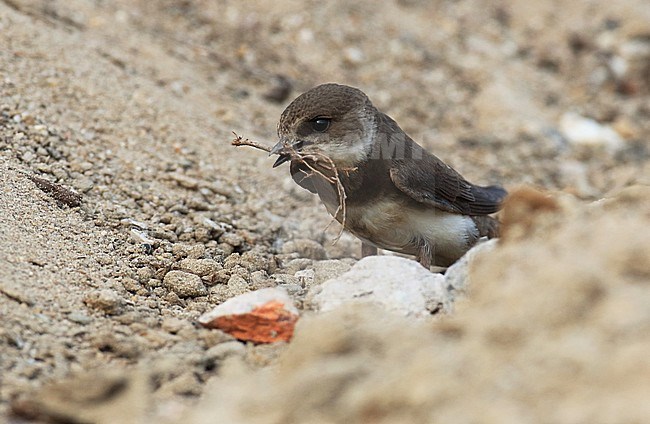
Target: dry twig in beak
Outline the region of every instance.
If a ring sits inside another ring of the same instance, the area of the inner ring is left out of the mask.
[[[248,140],[250,139],[245,139],[241,136],[237,135],[234,131],[233,134],[237,137],[230,142],[234,146],[248,146],[256,148],[264,151],[269,152],[271,151],[271,147],[265,146],[258,143],[254,141]]]
[[[335,186],[337,190],[339,204],[330,223],[325,227],[324,232],[330,225],[337,217],[341,212],[341,229],[333,242],[334,245],[340,238],[345,227],[346,219],[346,201],[347,197],[344,186],[342,184],[340,178],[339,171],[331,158],[320,153],[314,153],[302,154],[289,146],[289,154],[293,160],[298,160],[310,169],[311,173],[318,175]],[[233,132],[236,138],[231,141],[232,146],[249,146],[263,151],[270,152],[272,148],[260,144],[254,141],[242,137]],[[321,167],[326,171],[331,171],[333,175],[327,175],[317,167]],[[351,170],[343,170],[348,173]]]

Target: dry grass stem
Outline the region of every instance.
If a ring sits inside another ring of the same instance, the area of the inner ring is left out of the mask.
[[[235,135],[235,139],[232,140],[231,143],[234,146],[248,146],[256,148],[264,151],[269,152],[271,151],[271,147],[265,146],[258,143],[254,141],[247,139],[245,139],[234,132],[232,133]]]
[[[304,164],[311,172],[311,174],[316,174],[332,184],[336,187],[339,204],[331,220],[323,230],[326,231],[337,217],[341,213],[341,229],[333,241],[334,245],[340,238],[346,225],[346,203],[347,195],[344,187],[341,182],[339,170],[331,159],[327,156],[320,153],[313,153],[303,154],[288,146],[286,154],[289,154],[292,160],[297,160]],[[263,151],[270,152],[271,148],[240,136],[233,132],[235,136],[231,143],[234,146],[249,146]],[[355,169],[346,169],[347,174]],[[333,175],[326,175],[326,172],[331,172]]]

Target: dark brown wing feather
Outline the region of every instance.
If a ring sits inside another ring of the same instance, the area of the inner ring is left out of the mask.
[[[316,188],[314,182],[312,178],[312,173],[306,165],[300,162],[296,161],[291,161],[290,166],[290,172],[293,180],[299,185],[303,188],[308,190],[312,193],[317,194]]]
[[[449,212],[477,216],[490,214],[499,210],[502,202],[507,193],[503,188],[496,186],[483,187],[474,185],[463,178],[459,173],[436,157],[428,152],[404,134],[392,119],[382,114],[380,126],[388,133],[402,133],[404,140],[389,140],[390,143],[402,143],[397,147],[391,146],[390,152],[399,152],[399,155],[394,155],[389,168],[391,179],[397,188],[418,202],[430,205]]]

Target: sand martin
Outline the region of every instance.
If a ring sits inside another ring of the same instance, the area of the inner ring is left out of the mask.
[[[448,266],[457,260],[483,236],[491,238],[498,235],[498,221],[489,215],[498,211],[507,192],[499,186],[477,186],[464,179],[459,173],[411,139],[394,120],[374,107],[369,98],[360,90],[345,85],[324,84],[307,91],[295,99],[282,113],[278,126],[279,141],[270,152],[279,155],[274,167],[289,160],[292,177],[300,186],[318,195],[330,214],[348,230],[362,241],[362,255],[375,254],[379,248],[416,256],[419,262],[428,269],[430,265]],[[332,162],[338,171],[340,184],[332,183]],[[340,185],[345,189],[345,217],[341,209]],[[297,158],[296,153],[304,158]]]

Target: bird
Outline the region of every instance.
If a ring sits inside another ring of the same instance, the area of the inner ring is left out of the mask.
[[[410,138],[393,119],[376,108],[367,95],[357,88],[328,82],[314,87],[295,98],[282,113],[277,127],[278,141],[270,150],[270,155],[278,155],[274,168],[288,161],[292,178],[299,185],[317,195],[333,217],[362,242],[361,257],[377,254],[378,248],[416,257],[417,261],[428,270],[432,266],[447,267],[455,262],[483,237],[498,237],[499,221],[491,215],[500,209],[508,191],[497,185],[481,186],[470,183],[455,170]]]

